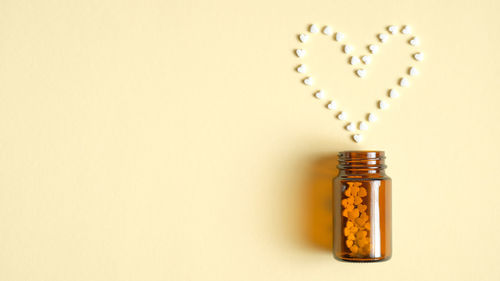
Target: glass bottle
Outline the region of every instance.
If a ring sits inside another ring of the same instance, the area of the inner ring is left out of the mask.
[[[356,262],[371,262],[389,260],[392,252],[391,231],[391,180],[385,173],[385,153],[381,151],[345,151],[338,154],[338,161],[339,175],[333,179],[333,222],[334,226],[333,243],[333,250],[335,258],[343,261]]]

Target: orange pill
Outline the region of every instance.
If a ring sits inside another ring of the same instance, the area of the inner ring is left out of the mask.
[[[353,245],[355,246],[350,247],[351,252],[354,254],[356,254],[358,252],[359,248],[357,245]]]
[[[367,196],[367,190],[363,187],[361,187],[358,192],[358,194],[360,197],[364,197]]]
[[[351,248],[353,244],[353,241],[352,240],[348,240],[347,242],[346,240],[346,244],[348,248]]]
[[[367,205],[361,204],[358,206],[358,208],[360,211],[361,212],[365,212],[367,209]]]
[[[359,247],[363,247],[368,244],[368,240],[366,239],[362,239],[358,241],[358,243]]]
[[[361,218],[356,218],[355,221],[358,227],[364,227],[365,223],[366,225],[366,220],[364,220]]]
[[[353,226],[355,227],[350,228],[350,233],[354,234],[358,232],[359,228],[358,230],[358,227]]]
[[[351,233],[351,229],[346,227],[345,229],[344,227],[344,235],[347,236]]]
[[[350,228],[354,226],[353,222],[349,221],[347,221],[346,226],[346,227]]]
[[[352,220],[353,220],[359,217],[360,214],[358,209],[354,209],[354,210],[348,212],[348,218]]]
[[[355,240],[355,238],[354,234],[349,234],[347,237],[348,240]]]
[[[359,185],[356,185],[352,187],[352,189],[351,194],[355,196],[357,195],[360,189],[358,186]]]
[[[360,218],[361,218],[367,221],[369,218],[367,214],[366,213],[362,213],[360,216]]]
[[[348,217],[349,210],[345,209],[344,210],[342,213],[342,214],[344,217]]]
[[[353,194],[351,194],[351,189],[350,186],[347,190],[346,188],[345,195],[349,197]]]
[[[361,204],[362,202],[362,201],[361,197],[354,197],[354,204],[357,205]]]
[[[347,204],[347,199],[343,199],[341,202],[341,203],[343,207],[347,207],[348,203]]]
[[[370,223],[366,223],[364,226],[365,229],[370,230]]]
[[[368,255],[370,252],[370,244],[367,244],[361,248],[361,251],[363,255]]]
[[[365,239],[367,235],[367,232],[365,231],[360,231],[356,233],[356,237],[359,239]]]

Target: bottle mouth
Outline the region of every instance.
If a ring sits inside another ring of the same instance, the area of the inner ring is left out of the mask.
[[[353,150],[349,151],[343,151],[338,153],[338,155],[339,159],[343,159],[348,160],[352,159],[359,160],[359,159],[372,160],[385,159],[385,152],[383,151],[367,150],[363,150],[355,151],[357,150]]]
[[[343,151],[338,153],[338,168],[341,169],[386,169],[385,160],[386,156],[384,151]]]

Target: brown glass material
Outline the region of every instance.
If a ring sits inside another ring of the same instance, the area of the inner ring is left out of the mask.
[[[367,262],[382,261],[390,259],[392,253],[391,236],[391,180],[385,173],[386,166],[384,162],[385,156],[384,151],[345,151],[338,154],[338,162],[339,174],[333,181],[333,221],[334,225],[333,246],[334,255],[338,260],[354,262]]]

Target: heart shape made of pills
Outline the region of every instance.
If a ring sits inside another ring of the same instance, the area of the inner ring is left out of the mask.
[[[303,33],[298,35],[299,42],[303,44],[307,42],[312,34],[322,34],[328,36],[332,36],[332,41],[341,42],[345,40],[345,34],[339,31],[335,32],[332,27],[326,25],[321,28],[315,24],[310,24],[308,31],[311,34]],[[355,56],[351,56],[349,60],[349,64],[354,65],[362,64],[362,66],[354,71],[355,75],[362,79],[367,75],[366,67],[372,61],[372,57],[380,50],[381,46],[377,44],[369,44],[367,48],[371,54],[359,57]],[[385,44],[391,36],[397,35],[399,30],[402,35],[411,35],[412,31],[411,27],[407,25],[400,26],[390,25],[386,29],[389,33],[379,33],[377,37],[381,44]],[[346,111],[340,110],[335,115],[339,120],[348,122],[343,124],[344,128],[350,132],[355,132],[356,128],[355,124],[358,124],[357,130],[363,131],[368,129],[368,125],[365,121],[349,122]],[[409,77],[403,76],[398,81],[398,87],[408,87],[410,83]],[[409,45],[416,47],[420,45],[420,40],[418,36],[413,36],[407,41]],[[414,51],[411,56],[417,63],[424,59],[423,53],[419,51]],[[378,100],[377,105],[378,109],[383,110],[389,108],[389,102],[385,100]],[[313,86],[315,80],[309,75],[301,79],[306,86]],[[343,52],[347,55],[353,52],[354,48],[352,45],[346,43],[342,47]],[[296,56],[300,59],[307,55],[307,51],[303,48],[297,48],[295,51]],[[315,90],[314,97],[321,100],[327,97],[322,89]],[[415,76],[419,74],[418,69],[414,66],[409,66],[407,75],[411,76]],[[373,112],[369,112],[366,119],[369,123],[375,122],[379,119]],[[307,68],[305,64],[300,64],[295,68],[298,73],[307,74]],[[330,110],[337,110],[337,103],[331,99],[325,107]],[[352,140],[358,143],[363,139],[361,133],[355,133],[350,136]],[[399,97],[399,92],[394,89],[389,89],[389,98],[393,99]]]

